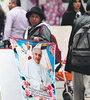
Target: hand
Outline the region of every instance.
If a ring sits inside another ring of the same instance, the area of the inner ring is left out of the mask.
[[[2,41],[4,42],[4,48],[11,48],[11,44],[9,40]]]
[[[45,87],[43,84],[40,84],[40,89],[46,91],[47,91],[46,85]]]
[[[34,37],[33,41],[34,39],[34,42],[39,42],[39,37]]]
[[[8,44],[6,44],[5,47],[7,50],[9,48]]]
[[[6,49],[12,49],[12,46],[7,44],[5,46]]]

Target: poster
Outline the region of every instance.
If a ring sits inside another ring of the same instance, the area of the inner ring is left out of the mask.
[[[56,100],[56,96],[55,81],[55,73],[54,69],[55,59],[55,44],[41,43],[43,42],[36,43],[32,41],[28,40],[18,39],[11,39],[12,48],[14,51],[16,62],[18,70],[20,81],[20,82],[22,93],[23,100]]]

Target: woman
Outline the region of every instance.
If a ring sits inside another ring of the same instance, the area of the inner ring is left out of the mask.
[[[63,15],[62,20],[61,26],[62,25],[71,25],[72,26],[75,19],[81,15],[83,15],[85,11],[83,5],[82,6],[82,1],[80,0],[70,0],[69,3],[67,10]]]
[[[26,39],[30,39],[34,41],[35,42],[43,41],[48,42],[50,42],[51,33],[49,29],[45,23],[42,23],[42,21],[46,19],[45,15],[44,14],[40,8],[38,7],[33,7],[33,9],[32,7],[30,11],[26,13],[26,16],[29,22],[30,26],[31,27],[28,27],[24,34],[24,38]],[[42,30],[41,28],[42,26]]]
[[[28,27],[24,34],[24,39],[30,39],[34,41],[35,42],[43,41],[46,42],[54,42],[56,45],[56,51],[55,60],[55,64],[59,63],[61,63],[61,51],[59,50],[56,38],[55,39],[54,35],[51,34],[51,32],[48,27],[44,22],[43,24],[43,20],[47,19],[46,18],[44,14],[43,14],[41,9],[38,7],[35,7],[31,8],[32,9],[28,12],[27,12],[26,16],[29,22],[30,26],[31,27]],[[58,65],[60,66],[62,64]]]

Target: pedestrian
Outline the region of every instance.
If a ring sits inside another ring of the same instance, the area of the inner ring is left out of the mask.
[[[36,6],[34,7],[32,7],[29,12],[27,12],[26,16],[28,20],[30,26],[28,27],[24,33],[24,39],[30,39],[34,41],[34,42],[45,41],[43,42],[55,43],[56,45],[56,49],[55,60],[55,64],[59,63],[59,66],[61,66],[61,52],[58,47],[57,41],[54,35],[52,34],[51,33],[51,32],[48,26],[50,25],[48,25],[44,22],[42,21],[46,20],[46,18],[44,14],[40,8]]]
[[[90,65],[86,62],[88,61],[88,57],[87,56],[86,61],[80,62],[80,61],[84,59],[82,57],[78,62],[80,64],[76,64],[75,65],[76,61],[77,60],[79,59],[77,55],[75,56],[72,56],[73,52],[72,54],[72,47],[74,46],[73,42],[74,43],[75,34],[76,35],[80,33],[81,34],[82,32],[79,32],[80,29],[83,29],[83,32],[85,31],[86,31],[87,31],[87,32],[83,33],[83,34],[87,33],[88,31],[89,33],[88,34],[90,33],[88,30],[90,27],[90,0],[88,0],[86,7],[86,11],[87,10],[84,15],[81,16],[77,19],[76,20],[74,24],[73,25],[72,30],[69,41],[69,45],[67,57],[66,63],[65,70],[72,73],[73,90],[74,92],[74,100],[88,100],[86,99],[85,98],[85,94],[87,90],[87,89],[89,90],[89,94],[90,92],[90,87],[89,89],[87,87],[90,80]],[[83,47],[83,51],[87,50],[89,51],[88,47],[87,49],[84,49],[84,46],[85,48],[87,43],[85,42],[86,44],[82,46]],[[89,39],[89,36],[85,36],[87,37],[84,37],[81,43],[83,42],[84,38],[88,37],[87,40]],[[75,57],[77,57],[77,59],[76,58],[72,63],[72,59]],[[77,45],[80,46],[80,48],[77,50],[77,52],[82,49],[79,49],[81,48],[81,45]],[[90,98],[90,94],[89,95],[86,96]],[[84,53],[80,56],[85,55],[85,53]],[[76,38],[79,40],[80,40],[80,38]],[[80,52],[79,53],[80,55]],[[89,56],[89,53],[88,54]]]
[[[26,12],[21,6],[20,0],[9,0],[9,5],[8,6],[10,11],[7,13],[6,20],[5,24],[4,35],[3,39],[5,47],[7,47],[8,48],[10,44],[9,39],[9,37],[22,38],[23,38],[23,33],[26,29],[28,26],[28,22],[26,16]]]
[[[30,39],[35,41],[36,42],[42,41],[49,42],[50,42],[51,32],[48,27],[45,23],[46,22],[43,22],[46,18],[44,14],[40,8],[36,6],[35,6],[31,8],[29,12],[27,12],[26,16],[28,20],[30,26],[27,28],[24,34],[24,38],[26,39]],[[41,26],[42,28],[41,33],[40,30]],[[43,26],[44,25],[46,26]]]

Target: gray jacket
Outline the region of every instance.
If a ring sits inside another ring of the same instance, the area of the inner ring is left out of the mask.
[[[43,26],[42,31],[41,29],[41,33],[40,30],[42,26],[43,25],[44,25],[44,24],[45,23],[41,23],[35,27],[33,31],[32,29],[32,32],[30,27],[27,28],[24,34],[23,38],[25,39],[29,39],[33,40],[34,37],[39,37],[39,40],[42,41],[46,42],[50,42],[51,34],[50,30],[49,30],[48,26],[45,25],[45,26]]]
[[[85,14],[76,20],[72,28],[72,31],[70,36],[69,43],[68,52],[66,61],[65,70],[69,72],[73,71],[78,72],[84,74],[90,75],[90,66],[84,66],[84,67],[76,65],[78,66],[76,66],[72,65],[71,62],[71,52],[70,48],[72,44],[73,40],[73,38],[76,33],[80,28],[88,23],[90,23],[90,13],[86,12]]]

